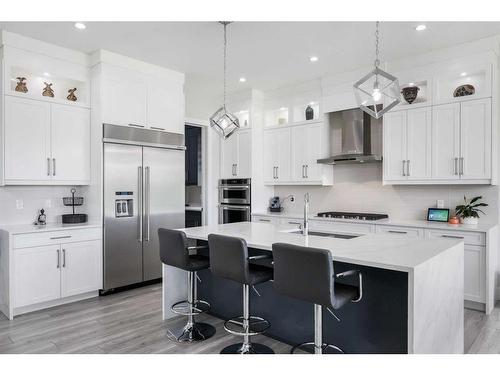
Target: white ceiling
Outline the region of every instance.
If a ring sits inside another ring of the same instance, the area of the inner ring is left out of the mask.
[[[231,91],[252,87],[262,89],[274,88],[284,84],[308,80],[327,74],[350,70],[367,65],[374,59],[374,22],[237,22],[228,26],[228,86]],[[222,26],[215,22],[88,22],[86,30],[76,30],[71,22],[0,22],[0,28],[59,45],[88,53],[101,48],[180,71],[185,72],[189,80],[198,80],[209,86],[220,87],[222,76]],[[493,35],[500,34],[500,22],[427,22],[427,29],[421,33],[415,30],[416,22],[387,22],[381,24],[381,59],[388,60],[400,58]],[[316,64],[308,61],[311,55],[319,56],[319,60]],[[238,82],[240,75],[248,79],[244,85]]]

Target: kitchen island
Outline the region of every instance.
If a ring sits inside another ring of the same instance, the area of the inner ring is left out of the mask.
[[[273,224],[244,222],[182,229],[190,239],[197,240],[199,244],[206,243],[209,234],[213,233],[244,238],[252,254],[270,253],[273,243],[281,242],[331,250],[334,261],[335,274],[353,268],[362,270],[364,282],[364,297],[360,303],[347,305],[337,313],[342,321],[338,322],[326,312],[323,322],[324,340],[340,346],[348,353],[463,353],[463,268],[463,242],[456,239],[441,238],[429,240],[390,236],[386,234],[368,234],[349,239],[317,236],[313,235],[305,236],[294,232],[297,228]],[[313,336],[313,305],[279,295],[273,290],[272,281],[258,286],[260,297],[254,292],[251,296],[251,313],[269,319],[271,326],[267,334],[272,337],[291,344],[307,341]],[[241,285],[230,281],[216,278],[208,270],[199,272],[201,282],[198,286],[199,298],[211,303],[211,314],[223,319],[227,319],[241,314]],[[179,271],[164,265],[163,305],[164,319],[171,317],[170,306],[181,299],[185,299],[186,287],[168,280],[178,280]],[[259,264],[272,267],[270,259]]]

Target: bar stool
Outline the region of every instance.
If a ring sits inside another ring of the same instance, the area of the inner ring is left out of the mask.
[[[327,250],[305,247],[282,243],[272,244],[274,265],[274,287],[277,292],[290,297],[313,303],[314,307],[314,342],[308,342],[297,345],[291,350],[292,355],[297,349],[314,350],[314,354],[344,353],[342,349],[334,345],[323,343],[322,332],[322,311],[323,305],[339,321],[331,309],[336,310],[351,302],[359,302],[362,298],[362,274],[357,270],[351,270],[335,275],[331,252]],[[357,277],[358,286],[353,286],[337,282],[348,277]]]
[[[167,335],[172,341],[189,343],[206,340],[214,335],[216,330],[213,326],[205,323],[195,322],[195,316],[200,314],[209,310],[210,306],[208,302],[202,301],[197,299],[197,271],[209,268],[209,258],[199,255],[189,255],[190,250],[197,250],[206,249],[208,246],[188,247],[187,237],[183,231],[161,228],[158,230],[160,246],[160,257],[162,262],[167,265],[187,271],[188,295],[186,301],[180,301],[171,306],[171,310],[177,314],[187,316],[187,323],[179,328],[167,331]]]
[[[249,260],[272,258],[267,255],[261,255],[249,257],[247,245],[245,240],[241,238],[211,234],[208,237],[210,257],[210,267],[211,271],[215,276],[235,281],[243,285],[243,315],[229,320],[224,323],[224,327],[226,331],[232,334],[243,337],[243,343],[231,345],[222,350],[220,354],[272,354],[275,352],[270,348],[262,344],[252,343],[249,337],[262,333],[270,327],[270,323],[265,319],[260,317],[250,316],[249,307],[249,295],[250,287],[271,280],[273,275],[272,269],[261,266],[249,264]]]

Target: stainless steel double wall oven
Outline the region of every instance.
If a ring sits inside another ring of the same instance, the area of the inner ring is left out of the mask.
[[[247,221],[251,221],[251,179],[221,179],[219,182],[219,223],[222,224]]]

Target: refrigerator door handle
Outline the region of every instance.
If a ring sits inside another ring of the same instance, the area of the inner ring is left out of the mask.
[[[138,168],[138,196],[137,198],[138,206],[139,228],[138,241],[142,243],[143,231],[143,215],[142,210],[143,212],[142,205],[142,189],[143,177],[142,168],[140,165]]]
[[[148,165],[146,168],[145,166],[146,180],[145,194],[146,216],[146,241],[149,242],[150,240],[150,196],[151,198],[150,189],[150,168]]]

